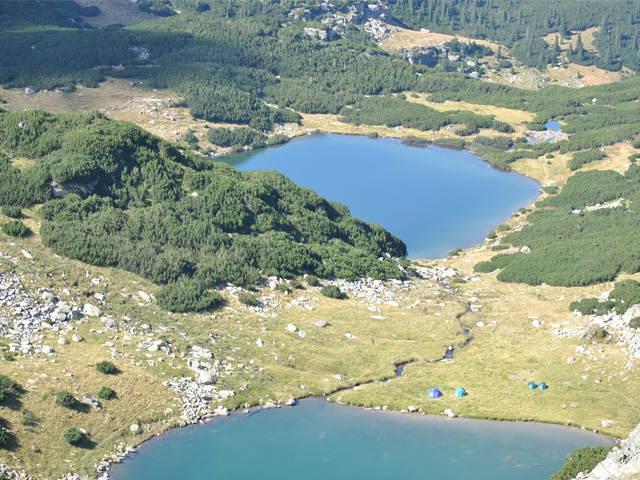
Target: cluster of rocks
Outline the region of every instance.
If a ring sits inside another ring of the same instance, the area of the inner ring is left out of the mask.
[[[199,383],[190,377],[186,377],[168,382],[162,384],[169,387],[179,396],[183,412],[181,417],[183,421],[183,425],[195,423],[202,418],[211,415],[209,403],[213,400],[223,400],[234,396],[236,392],[225,390],[218,391],[214,385]],[[229,412],[223,407],[217,407],[214,411],[213,415],[225,415]]]
[[[541,131],[529,131],[527,143],[532,144],[537,144],[547,142],[551,143],[552,141],[567,139],[568,135],[559,131],[547,130]]]
[[[610,312],[604,315],[592,315],[581,317],[586,320],[585,325],[577,326],[567,326],[561,329],[560,325],[554,325],[552,332],[558,337],[562,337],[569,338],[573,337],[588,338],[594,326],[605,329],[610,334],[614,336],[617,340],[616,346],[620,347],[622,351],[628,356],[629,360],[640,359],[640,329],[633,328],[629,326],[630,319],[640,316],[640,304],[630,306],[627,312],[621,315],[616,313]]]
[[[36,301],[30,293],[26,291],[17,275],[13,273],[0,274],[0,335],[15,341],[9,344],[9,351],[24,354],[43,353],[53,353],[52,347],[42,346],[44,336],[42,331],[48,331],[63,335],[75,329],[67,322],[70,320],[79,320],[84,316],[77,306],[72,306],[63,301],[56,302],[57,298],[47,289],[37,289],[34,294],[39,296],[41,302]]]
[[[9,480],[41,480],[38,478],[27,475],[22,467],[14,467],[8,466],[0,462],[0,474],[4,479]],[[77,474],[71,473],[61,476],[56,480],[88,480],[89,477],[84,477]]]
[[[119,463],[128,455],[135,451],[135,447],[129,445],[124,442],[114,445],[112,454],[107,455],[97,464],[95,466],[97,473],[101,473],[105,474],[99,478],[108,478],[108,475],[103,473],[108,471],[111,464]]]
[[[574,480],[619,480],[632,478],[636,478],[640,472],[640,425],[634,429],[626,440],[622,441],[619,447],[614,447],[607,457],[590,472],[584,472],[577,475]]]

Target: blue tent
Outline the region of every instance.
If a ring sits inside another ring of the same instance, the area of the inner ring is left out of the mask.
[[[528,388],[532,390],[537,388],[537,384],[536,386],[535,382],[531,381],[528,384]]]
[[[540,390],[544,390],[548,389],[548,387],[545,382],[541,382],[538,387]]]
[[[458,398],[461,398],[467,395],[467,393],[464,388],[460,387],[458,388],[457,388],[455,392],[455,396]]]
[[[429,397],[432,398],[438,398],[442,396],[443,395],[441,391],[440,390],[436,388],[432,388],[429,392]]]

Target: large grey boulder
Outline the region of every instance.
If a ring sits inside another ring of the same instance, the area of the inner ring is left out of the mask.
[[[589,473],[576,477],[577,479],[586,480],[624,480],[637,477],[640,473],[640,425],[634,429],[626,440],[622,441],[619,447],[615,447],[601,463],[599,464]]]

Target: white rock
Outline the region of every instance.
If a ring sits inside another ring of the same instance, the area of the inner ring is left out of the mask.
[[[296,400],[294,399],[289,399],[285,404],[285,405],[290,406],[295,406],[296,404]]]
[[[354,335],[350,333],[346,333],[345,336],[346,337],[350,339],[356,339],[358,338]]]
[[[456,416],[454,412],[449,409],[445,409],[447,410],[444,410],[444,414],[445,414],[450,418],[454,418]]]
[[[139,430],[140,426],[139,424],[132,424],[130,427],[130,431],[133,433],[135,433]]]
[[[603,420],[601,423],[602,427],[605,428],[609,427],[615,423],[614,421],[610,420]]]
[[[94,317],[98,317],[101,315],[102,311],[97,307],[91,304],[87,303],[85,303],[83,309],[83,313],[88,316]]]
[[[307,334],[306,333],[304,330],[302,330],[298,332],[299,337],[301,338],[305,338]]]
[[[530,247],[526,246],[523,246],[520,250],[521,253],[530,253],[531,251]]]
[[[25,258],[30,259],[32,259],[33,258],[31,254],[25,250],[21,250],[21,252]]]
[[[100,280],[97,278],[92,278],[91,281],[92,284],[97,286],[98,285],[100,284]]]
[[[104,294],[99,293],[95,293],[94,296],[97,300],[102,301],[104,301],[106,297],[105,296]]]
[[[218,406],[214,411],[214,414],[218,416],[228,416],[229,414],[229,413],[228,409],[222,406]]]
[[[570,364],[574,363],[576,360],[576,358],[575,357],[571,357],[567,359],[567,363]]]
[[[297,332],[298,330],[296,326],[292,324],[288,324],[286,328],[287,331],[292,332]]]
[[[411,413],[415,413],[417,410],[418,409],[414,406],[408,406],[407,409],[408,412]]]
[[[256,343],[259,348],[262,348],[264,344],[261,338],[260,338],[256,340]]]
[[[399,307],[399,304],[397,302],[393,301],[388,301],[383,303],[386,305],[387,305],[395,307]]]
[[[151,302],[151,298],[150,295],[145,292],[140,290],[139,292],[138,290],[138,295],[143,301],[147,302]]]
[[[264,404],[264,408],[267,409],[272,409],[277,408],[277,405],[272,402],[267,402]]]
[[[82,336],[75,334],[72,336],[72,340],[75,342],[82,342],[84,340]]]
[[[66,345],[70,343],[66,338],[62,337],[57,340],[58,344],[62,345]]]
[[[199,375],[197,381],[200,384],[206,385],[210,385],[216,383],[217,379],[214,373],[212,372],[203,371],[199,373]]]
[[[46,354],[50,354],[54,353],[54,349],[51,347],[46,345],[42,347],[42,352]]]

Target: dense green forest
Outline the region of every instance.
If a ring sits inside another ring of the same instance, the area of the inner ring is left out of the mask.
[[[377,278],[401,278],[403,274],[397,262],[385,256],[405,257],[406,245],[379,225],[366,223],[352,217],[344,205],[327,201],[309,189],[297,186],[281,174],[271,171],[239,172],[227,164],[205,161],[192,154],[179,151],[172,145],[131,124],[112,121],[98,113],[58,115],[35,111],[23,113],[0,113],[0,203],[25,207],[44,202],[39,212],[43,220],[40,231],[43,243],[57,253],[95,265],[117,267],[139,274],[152,281],[166,286],[157,297],[167,309],[178,310],[214,307],[220,300],[213,294],[205,294],[207,289],[226,282],[242,285],[253,284],[265,275],[313,274],[353,279],[363,274]],[[52,195],[51,181],[78,190],[60,199]],[[11,164],[10,155],[34,159],[30,167],[20,170]]]
[[[539,209],[530,214],[527,219],[531,223],[521,230],[507,235],[502,242],[520,247],[529,246],[531,253],[499,254],[490,261],[477,264],[475,270],[481,272],[489,272],[499,269],[498,279],[507,282],[519,282],[535,285],[581,286],[614,280],[620,272],[635,273],[640,271],[640,250],[636,237],[640,227],[640,211],[637,204],[640,199],[640,167],[632,164],[624,176],[614,171],[597,171],[579,172],[570,178],[559,194],[549,196],[538,203]],[[615,201],[625,199],[617,208],[604,208],[588,211],[586,207]]]
[[[444,33],[459,34],[479,39],[490,39],[512,48],[517,58],[527,65],[543,68],[555,60],[557,53],[541,37],[553,32],[565,36],[571,31],[580,31],[592,27],[600,27],[594,43],[599,52],[596,56],[580,50],[570,60],[584,64],[591,64],[611,70],[618,70],[624,65],[634,70],[640,70],[639,36],[640,32],[640,4],[632,0],[559,0],[547,2],[520,0],[387,0],[394,17],[413,29],[427,28]]]

